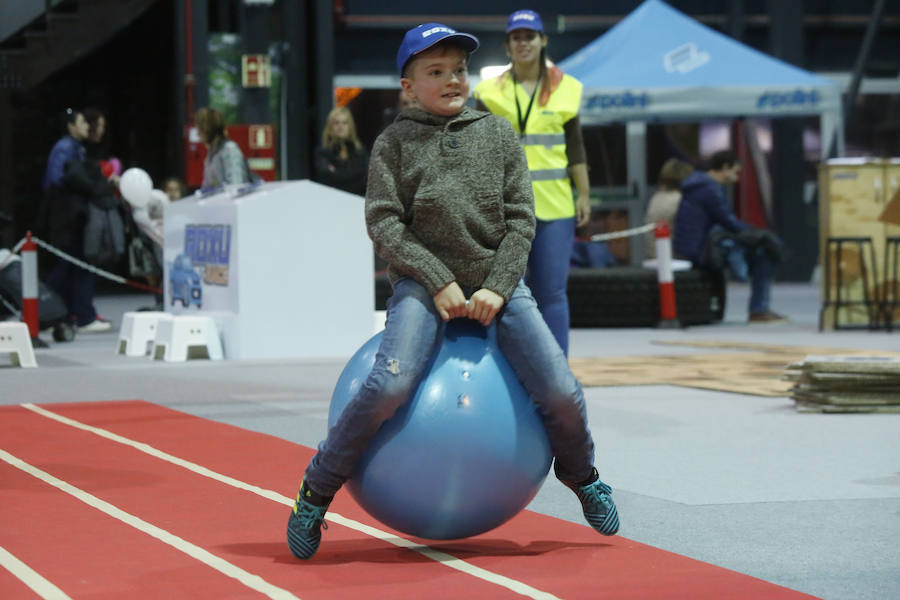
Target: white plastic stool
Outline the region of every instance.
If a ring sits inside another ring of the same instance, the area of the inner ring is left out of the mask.
[[[10,357],[14,365],[22,367],[37,367],[28,327],[25,323],[17,322],[0,322],[0,353],[10,353]]]
[[[196,358],[207,358],[213,360],[223,360],[223,354],[222,347],[215,321],[211,317],[203,316],[174,316],[170,319],[162,319],[157,322],[153,351],[153,358],[157,360],[164,360],[169,362],[180,361]]]
[[[152,352],[158,322],[163,319],[171,319],[172,315],[159,311],[138,311],[134,312],[126,312],[123,317],[118,340],[117,354],[124,354],[128,356],[146,356]]]

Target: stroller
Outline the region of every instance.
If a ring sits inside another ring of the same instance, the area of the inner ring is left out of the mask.
[[[22,309],[22,270],[21,259],[6,249],[0,249],[0,320],[8,319],[14,316],[18,318]],[[38,304],[39,326],[40,331],[52,328],[53,332],[53,339],[58,342],[71,341],[75,338],[76,331],[74,325],[67,319],[68,311],[60,296],[42,282],[38,284]],[[12,220],[6,215],[0,212],[0,228],[7,226]]]

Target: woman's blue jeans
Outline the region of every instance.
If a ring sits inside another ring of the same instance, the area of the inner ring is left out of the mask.
[[[422,285],[408,277],[394,282],[394,292],[388,302],[386,326],[372,371],[319,446],[306,471],[306,483],[318,494],[332,496],[351,475],[357,463],[381,425],[414,395],[444,334],[445,323],[436,312],[432,297]],[[510,300],[496,317],[498,345],[537,407],[543,421],[554,457],[556,476],[565,483],[576,483],[589,478],[593,464],[594,445],[588,428],[582,388],[569,368],[567,360],[543,319],[527,286],[520,281]]]
[[[549,221],[537,220],[536,231],[528,261],[525,282],[531,290],[543,317],[564,353],[568,355],[570,318],[567,294],[567,285],[571,258],[574,241],[575,223],[574,217]]]
[[[96,320],[97,314],[93,303],[94,293],[94,274],[63,259],[59,259],[47,277],[46,284],[60,296],[67,308],[70,317],[74,319],[77,326],[85,326]],[[81,248],[67,247],[63,250],[79,259],[85,260]]]

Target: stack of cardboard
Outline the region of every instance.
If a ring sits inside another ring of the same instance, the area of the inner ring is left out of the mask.
[[[887,356],[807,355],[803,362],[787,365],[784,378],[795,383],[790,392],[799,412],[900,412],[900,356]]]

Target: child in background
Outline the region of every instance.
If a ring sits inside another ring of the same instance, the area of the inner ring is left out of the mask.
[[[323,520],[332,497],[347,480],[381,424],[413,396],[443,336],[446,321],[456,318],[471,318],[487,326],[496,318],[498,345],[539,409],[553,451],[556,476],[578,495],[588,522],[600,533],[613,536],[620,526],[610,487],[601,482],[593,465],[594,445],[588,428],[582,390],[522,279],[535,229],[533,193],[525,157],[510,123],[501,118],[466,107],[469,90],[467,56],[479,46],[477,38],[437,23],[426,23],[408,31],[398,51],[397,64],[404,93],[417,104],[402,111],[376,141],[372,152],[365,209],[367,227],[378,254],[386,261],[394,292],[389,301],[386,326],[372,371],[320,445],[307,470],[288,521],[287,538],[290,551],[301,560],[311,558],[319,548]]]
[[[169,200],[173,202],[179,200],[185,196],[187,192],[185,183],[180,178],[172,176],[164,180],[162,190],[168,196]]]

